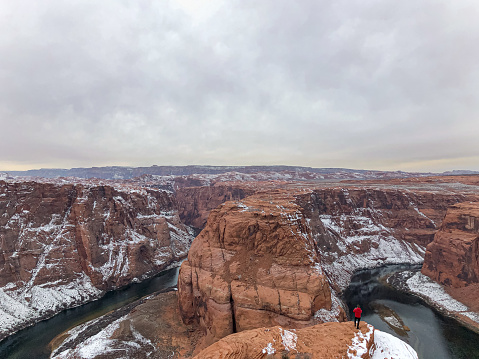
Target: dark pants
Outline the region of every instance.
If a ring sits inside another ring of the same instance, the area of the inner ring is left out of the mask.
[[[358,330],[359,328],[359,323],[361,318],[359,317],[360,318],[355,317],[354,320],[354,325],[357,327]],[[357,326],[356,326],[356,322],[357,322]]]

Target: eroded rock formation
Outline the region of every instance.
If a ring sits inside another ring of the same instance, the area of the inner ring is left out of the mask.
[[[440,228],[436,234],[433,241],[427,247],[422,273],[428,276],[443,285],[457,288],[471,285],[479,283],[479,202],[466,202],[454,205],[449,208]]]
[[[328,311],[333,319],[344,318],[344,312],[333,305],[329,284],[321,268],[321,260],[299,207],[287,191],[267,194],[257,194],[238,202],[228,202],[211,212],[206,227],[194,241],[188,255],[188,259],[181,266],[178,284],[180,310],[185,322],[198,321],[207,332],[205,345],[232,333],[264,326],[282,325],[289,328],[300,328],[322,321],[314,316],[321,309]]]
[[[171,193],[147,189],[76,183],[20,182],[0,182],[0,338],[17,329],[61,310],[101,296],[104,292],[158,273],[169,265],[185,257],[192,237],[189,228],[180,222]]]
[[[185,322],[198,321],[207,331],[207,342],[212,342],[231,333],[264,326],[281,325],[292,328],[298,328],[318,322],[343,319],[343,311],[336,303],[337,293],[346,288],[352,274],[358,269],[390,263],[422,263],[425,245],[431,241],[447,207],[468,197],[461,193],[385,188],[351,187],[347,188],[290,188],[286,190],[266,190],[239,201],[227,202],[211,212],[207,225],[193,243],[187,260],[182,265],[179,280],[179,292],[180,308]]]

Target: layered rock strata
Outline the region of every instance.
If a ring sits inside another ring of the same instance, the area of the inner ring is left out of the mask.
[[[66,308],[84,303],[100,296],[107,291],[153,275],[185,257],[192,238],[189,228],[181,223],[171,193],[156,190],[88,184],[0,181],[0,339],[18,329]]]
[[[318,322],[344,319],[336,294],[346,288],[353,273],[358,269],[393,263],[422,263],[426,244],[431,241],[448,206],[464,199],[465,195],[427,191],[412,191],[389,188],[343,188],[268,190],[238,201],[227,202],[211,212],[206,227],[194,241],[188,256],[180,271],[179,284],[180,309],[185,322],[198,321],[207,333],[207,342],[211,342],[232,333],[263,326],[283,325],[292,328],[298,328]]]
[[[336,320],[345,318],[344,312],[332,298],[329,285],[321,267],[321,259],[300,209],[290,194],[285,191],[251,196],[240,202],[228,202],[211,212],[206,227],[194,241],[188,255],[188,259],[181,266],[178,283],[180,311],[185,322],[198,322],[206,331],[205,345],[232,333],[264,326],[281,325],[290,328],[300,328],[323,321],[316,314],[322,310],[322,318]]]
[[[338,291],[345,289],[353,273],[359,269],[394,263],[422,263],[425,250],[425,246],[432,241],[446,211],[450,205],[469,198],[460,193],[441,192],[422,190],[410,191],[405,189],[383,188],[352,188],[330,188],[313,190],[297,196],[297,202],[301,207],[323,260],[323,266],[327,273],[334,288]]]
[[[479,202],[467,202],[454,205],[449,208],[440,228],[436,234],[433,241],[427,247],[422,273],[428,276],[441,284],[457,288],[479,283]]]
[[[479,321],[479,303],[477,299],[479,295],[479,202],[463,202],[450,207],[439,230],[436,234],[433,241],[427,247],[422,273],[443,286],[446,292],[456,300],[465,305],[458,313],[463,316],[467,323],[477,329]]]
[[[242,186],[224,185],[217,185],[213,186],[185,187],[177,188],[175,194],[180,218],[185,224],[190,225],[198,229],[203,229],[205,225],[210,211],[227,201],[236,200],[240,200],[254,193],[254,190]]]

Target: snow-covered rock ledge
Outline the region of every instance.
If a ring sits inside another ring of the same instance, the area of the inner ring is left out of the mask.
[[[391,358],[412,359],[418,359],[418,356],[415,350],[408,344],[390,334],[378,330],[368,324],[368,332],[364,333],[357,331],[348,350],[348,359],[360,359],[366,357],[372,359],[387,359]],[[370,346],[371,337],[373,342]]]
[[[391,335],[377,330],[371,325],[363,326],[360,330],[356,330],[351,321],[341,323],[326,323],[300,329],[287,329],[280,327],[260,328],[229,335],[200,352],[194,359],[219,359],[228,358],[232,359],[249,358],[282,357],[289,358],[334,358],[361,359],[365,358],[376,359],[396,358],[407,359],[418,359],[417,353],[410,345]]]
[[[470,310],[467,306],[451,297],[445,290],[443,286],[420,272],[404,271],[395,274],[387,279],[388,283],[400,289],[411,293],[421,298],[429,305],[437,309],[442,313],[459,321],[463,324],[476,331],[479,332],[479,313]]]
[[[413,359],[418,359],[418,355],[414,349],[409,345],[403,341],[397,338],[392,335],[378,330],[374,330],[374,344],[370,352],[370,359],[385,359],[390,358]]]
[[[27,290],[23,289],[12,289],[8,287],[0,288],[0,341],[13,334],[21,330],[34,325],[40,321],[49,319],[65,310],[77,307],[102,298],[108,291],[100,290],[92,285],[90,278],[84,274],[82,277],[68,284],[49,287],[47,286],[52,284],[35,286]],[[140,278],[136,278],[131,283],[137,283],[155,276],[164,271],[180,266],[185,257],[178,261],[174,261],[164,268],[161,272],[150,275],[146,275]]]
[[[97,299],[104,295],[105,292],[94,287],[88,277],[85,274],[83,277],[66,285],[58,285],[54,287],[39,286],[35,286],[28,291],[23,288],[18,289],[8,288],[0,288],[0,340],[20,330],[32,325],[42,320],[50,318],[63,310],[75,307]]]

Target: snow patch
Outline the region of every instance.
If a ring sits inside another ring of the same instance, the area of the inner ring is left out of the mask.
[[[282,339],[282,343],[286,350],[290,351],[292,350],[296,350],[297,339],[298,339],[297,335],[293,332],[285,329],[279,328]]]
[[[322,308],[315,313],[314,318],[323,322],[323,323],[328,322],[339,322],[338,317],[339,319],[340,309],[342,305],[341,301],[334,292],[331,292],[331,299],[332,303],[331,310],[328,310],[324,308]]]
[[[368,331],[364,334],[360,331],[356,332],[356,333],[352,340],[352,344],[349,346],[348,353],[348,359],[361,359],[368,351],[367,344],[370,340],[372,334],[374,330],[374,327],[368,324]]]
[[[411,346],[399,339],[387,333],[380,331],[376,329],[374,332],[374,345],[371,349],[370,356],[371,359],[387,359],[391,358],[410,359],[418,359],[418,356],[416,352]]]
[[[272,344],[273,343],[268,343],[268,345],[264,348],[262,349],[262,353],[265,354],[274,354],[275,352],[275,350]]]

